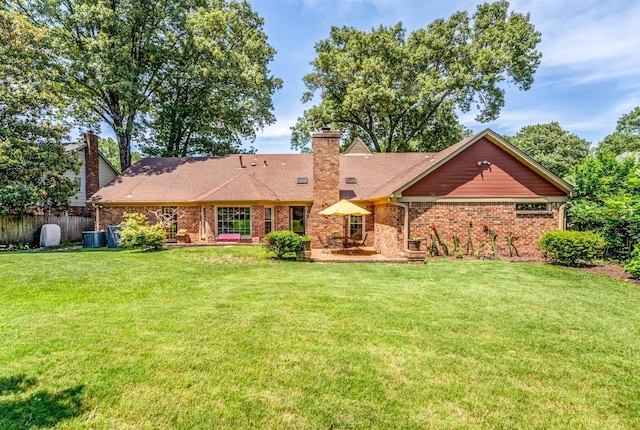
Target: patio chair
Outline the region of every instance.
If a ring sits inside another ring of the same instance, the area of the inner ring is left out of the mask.
[[[366,238],[367,240],[368,233],[365,233],[365,234],[361,241],[357,242],[356,245],[358,247],[363,246],[366,242]]]
[[[319,234],[318,238],[323,248],[323,253],[327,253],[332,251],[330,250],[337,248],[331,236],[330,235],[328,236],[326,242]]]

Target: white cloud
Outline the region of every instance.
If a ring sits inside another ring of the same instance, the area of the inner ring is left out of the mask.
[[[531,21],[542,34],[542,42],[540,47],[543,57],[541,68],[549,68],[572,73],[572,83],[578,84],[634,75],[640,70],[640,38],[637,31],[637,24],[640,20],[640,4],[621,0],[604,2],[591,0],[584,0],[579,3],[572,1],[515,0],[512,4],[513,9],[521,11],[531,11]]]

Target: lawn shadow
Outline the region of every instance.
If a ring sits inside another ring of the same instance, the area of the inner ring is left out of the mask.
[[[8,377],[0,377],[0,396],[4,396],[16,393],[24,392],[29,388],[36,384],[37,381],[33,378],[29,378],[22,374]]]
[[[0,428],[7,430],[53,428],[61,422],[81,415],[83,411],[81,398],[84,386],[80,385],[62,391],[52,392],[45,390],[40,390],[25,396],[21,394],[33,387],[37,381],[33,378],[29,378],[23,375],[18,375],[9,377],[0,377]]]

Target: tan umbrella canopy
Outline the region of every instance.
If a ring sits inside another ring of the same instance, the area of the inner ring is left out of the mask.
[[[319,212],[320,215],[334,215],[341,216],[354,215],[356,216],[369,215],[371,212],[347,200],[343,199],[338,202]]]
[[[330,206],[319,212],[320,215],[329,215],[342,216],[346,217],[351,215],[356,216],[369,215],[371,212],[349,201],[343,199],[338,202]],[[345,242],[348,235],[347,228],[347,223],[343,221],[344,223],[344,234]]]

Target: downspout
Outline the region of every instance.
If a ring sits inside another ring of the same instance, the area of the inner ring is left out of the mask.
[[[565,230],[566,228],[566,209],[567,205],[568,204],[564,203],[560,206],[559,211],[559,230]]]
[[[96,218],[94,231],[99,231],[99,211],[100,207],[101,206],[93,204],[96,211]]]
[[[403,249],[405,253],[408,251],[409,227],[409,213],[408,204],[401,203],[397,202],[391,200],[390,196],[387,201],[392,205],[404,208],[404,220],[403,245]]]

